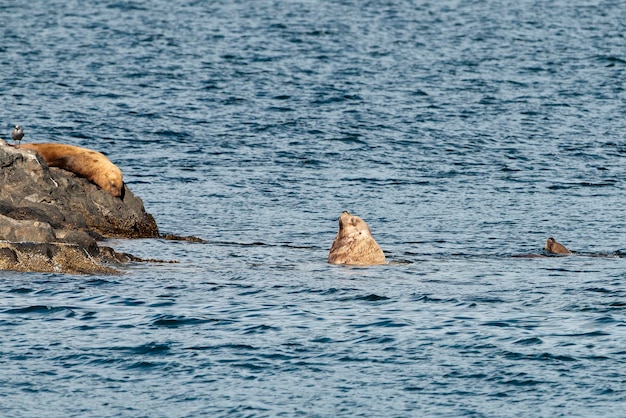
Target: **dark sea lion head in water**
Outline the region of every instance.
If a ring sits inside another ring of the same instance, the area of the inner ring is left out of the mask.
[[[370,230],[366,222],[359,217],[352,215],[345,210],[338,219],[339,225],[339,230],[329,252],[328,262],[332,264],[339,264],[362,265],[384,264],[386,261],[383,251],[373,238]]]
[[[569,250],[563,245],[555,240],[555,239],[551,237],[547,239],[545,246],[545,250],[550,253],[557,254],[571,254],[573,253]]]

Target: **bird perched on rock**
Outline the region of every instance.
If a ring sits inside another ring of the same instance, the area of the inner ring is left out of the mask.
[[[22,139],[24,135],[24,132],[22,127],[16,124],[11,133],[11,136],[14,141],[18,143],[18,147],[19,147],[19,143]]]

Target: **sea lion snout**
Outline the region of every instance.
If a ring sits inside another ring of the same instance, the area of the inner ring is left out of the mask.
[[[338,219],[340,230],[346,227],[347,226],[352,215],[347,211],[343,211],[339,218]]]

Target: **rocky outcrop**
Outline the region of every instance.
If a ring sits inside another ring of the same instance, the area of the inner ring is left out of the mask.
[[[10,270],[26,272],[54,272],[76,274],[120,274],[118,270],[113,266],[133,260],[142,261],[129,255],[118,253],[108,247],[100,247],[96,245],[90,252],[79,244],[67,244],[55,242],[48,243],[42,242],[0,242],[0,270]]]
[[[0,268],[22,271],[53,271],[73,273],[110,273],[116,271],[105,264],[128,261],[135,258],[129,255],[119,254],[109,248],[99,246],[97,242],[104,237],[138,238],[159,236],[157,225],[153,217],[145,211],[142,201],[125,186],[121,197],[114,197],[86,179],[59,168],[51,168],[34,152],[13,147],[0,140]]]

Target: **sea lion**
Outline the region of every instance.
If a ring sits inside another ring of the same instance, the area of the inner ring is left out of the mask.
[[[352,215],[345,210],[338,219],[339,225],[339,230],[337,235],[333,242],[329,252],[328,262],[332,264],[364,265],[385,264],[386,260],[383,251],[374,239],[368,226],[364,220],[357,216]]]
[[[11,133],[11,136],[14,141],[18,143],[18,148],[19,144],[22,139],[24,135],[24,132],[22,127],[18,125],[15,125]]]
[[[545,246],[545,251],[555,254],[571,254],[573,253],[569,250],[563,245],[555,240],[555,239],[551,237],[547,239]]]
[[[35,150],[44,160],[49,167],[58,167],[74,173],[91,181],[115,197],[121,197],[123,188],[123,176],[122,171],[105,156],[101,153],[96,151],[67,144],[43,143],[37,144],[25,144],[20,147],[23,149]]]

